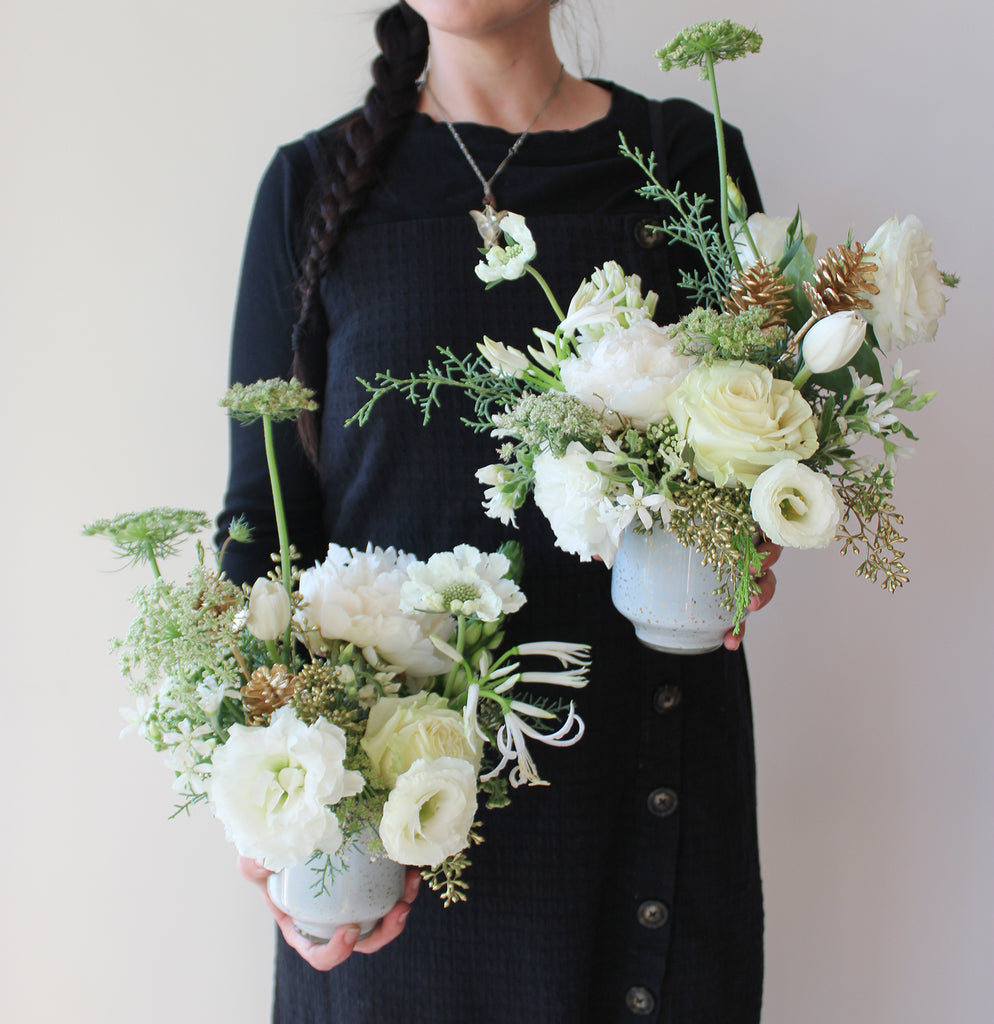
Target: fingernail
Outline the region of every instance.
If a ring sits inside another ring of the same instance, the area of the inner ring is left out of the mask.
[[[360,933],[360,929],[357,927],[351,927],[345,933],[344,940],[347,945],[354,945],[358,940]]]
[[[403,926],[407,919],[411,910],[407,909],[400,914],[398,918],[398,924]]]

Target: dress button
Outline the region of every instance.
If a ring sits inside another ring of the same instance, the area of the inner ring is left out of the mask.
[[[661,902],[654,900],[647,900],[640,904],[637,911],[637,917],[639,924],[648,929],[655,929],[663,927],[667,923],[669,914],[667,907]]]
[[[672,814],[677,808],[677,795],[673,790],[666,788],[657,788],[650,793],[647,802],[649,811],[659,817],[666,817]]]
[[[680,702],[682,697],[682,693],[679,687],[675,685],[665,685],[658,688],[654,694],[653,703],[655,711],[660,714],[664,714],[674,709]]]
[[[664,232],[653,230],[657,225],[653,219],[646,218],[637,222],[634,231],[636,241],[639,246],[646,249],[654,249],[666,243],[668,239]]]
[[[627,991],[625,999],[627,1008],[634,1014],[638,1016],[649,1016],[655,1009],[655,998],[649,990],[642,986],[633,986]]]

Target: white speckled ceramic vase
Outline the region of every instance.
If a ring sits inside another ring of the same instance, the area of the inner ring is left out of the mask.
[[[340,925],[359,924],[361,939],[372,932],[382,916],[390,910],[403,894],[407,868],[380,854],[371,856],[366,845],[372,833],[363,833],[353,842],[347,843],[333,859],[341,863],[342,868],[328,884],[327,890],[314,887],[318,877],[313,866],[304,860],[271,875],[267,883],[269,895],[276,905],[291,916],[298,931],[307,938],[316,941],[328,941]]]
[[[612,569],[612,600],[617,609],[632,622],[638,639],[649,648],[673,654],[698,654],[710,652],[721,646],[725,632],[733,625],[733,615],[712,592],[720,585],[713,567],[702,564],[699,552],[680,543],[672,533],[658,528],[649,533],[637,532],[630,526],[624,535]]]

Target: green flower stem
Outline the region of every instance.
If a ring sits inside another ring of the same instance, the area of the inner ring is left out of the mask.
[[[800,390],[812,375],[812,371],[806,366],[802,366],[802,367],[793,378],[792,383],[795,389]]]
[[[278,532],[282,577],[288,595],[292,594],[292,586],[289,549],[289,541],[282,495],[276,459],[271,416],[264,413],[262,419],[263,423],[265,447]]]
[[[719,165],[720,201],[720,210],[722,231],[732,262],[737,274],[741,275],[742,269],[731,235],[728,212],[727,165],[725,142],[719,102],[713,58],[710,52],[705,52],[705,71],[711,87]]]
[[[275,641],[265,641],[265,646],[268,654],[275,664],[284,661],[283,657]]]
[[[153,551],[149,550],[146,556],[147,561],[151,568],[155,579],[159,580],[163,578]]]
[[[530,265],[526,265],[526,271],[536,279],[542,288],[554,311],[560,322],[565,319],[565,315],[554,296],[549,285],[541,274]]]
[[[445,678],[443,697],[450,700],[455,696],[458,679],[461,671],[468,675],[472,672],[464,657],[462,660],[453,664]],[[456,642],[452,646],[462,655],[464,654],[466,627],[466,617],[460,613],[457,617],[457,629]]]

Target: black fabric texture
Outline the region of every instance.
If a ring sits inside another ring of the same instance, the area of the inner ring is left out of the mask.
[[[323,284],[320,326],[327,336],[320,475],[308,466],[291,425],[277,429],[278,454],[291,535],[308,565],[322,557],[329,541],[349,546],[394,545],[423,557],[465,541],[490,551],[510,536],[524,542],[526,607],[510,623],[515,640],[579,640],[593,645],[592,682],[575,696],[588,730],[580,744],[564,750],[534,747],[540,770],[552,785],[515,790],[510,808],[481,813],[486,841],[473,851],[468,902],[446,909],[424,885],[401,938],[371,957],[357,954],[326,975],[313,970],[279,939],[273,1018],[279,1024],[606,1024],[643,1019],[674,1024],[754,1024],[759,1020],[762,977],[762,909],[756,833],[754,752],[748,683],[743,654],[720,651],[700,657],[667,656],[644,649],[610,602],[610,572],[555,549],[551,529],[531,504],[519,512],[517,531],[484,516],[475,470],[496,460],[494,438],[470,433],[458,420],[470,410],[461,395],[447,394],[426,428],[417,410],[394,395],[380,402],[366,428],[342,426],[366,398],[355,378],[421,370],[440,344],[470,354],[484,335],[524,349],[534,326],[556,326],[541,289],[527,277],[486,290],[474,273],[479,239],[467,212],[480,206],[480,187],[444,125],[417,114],[385,167],[369,204],[350,228]],[[613,95],[609,117],[574,132],[538,132],[528,138],[493,187],[500,206],[524,214],[539,246],[536,263],[564,307],[583,277],[610,258],[660,294],[656,320],[670,323],[690,306],[675,288],[677,270],[691,265],[691,255],[667,244],[645,248],[636,240],[640,223],[661,217],[656,205],[636,195],[643,174],[618,152],[618,131],[646,154],[653,147],[649,100],[606,82]],[[231,379],[244,382],[288,373],[302,218],[315,183],[315,163],[303,141],[279,149],[261,184],[247,242],[234,330]],[[232,426],[231,477],[218,530],[241,513],[257,528],[252,545],[233,545],[225,564],[232,578],[248,581],[268,570],[276,542],[260,428]],[[662,179],[708,195],[718,190],[712,116],[685,100],[657,104],[663,145],[656,145]],[[513,137],[495,127],[456,126],[485,174],[501,160]],[[729,168],[754,211],[760,202],[740,134],[728,129]],[[675,809],[664,817],[649,811],[649,795],[661,788],[674,791]],[[663,904],[665,921],[655,928],[640,923],[639,907],[649,900]],[[629,1007],[637,989],[648,1011],[637,1016]],[[663,687],[680,699],[670,708],[658,699]]]

